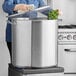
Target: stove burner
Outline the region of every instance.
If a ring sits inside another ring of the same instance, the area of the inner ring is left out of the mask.
[[[61,25],[63,26],[59,25],[58,28],[61,29],[68,29],[66,28],[71,29],[75,29],[76,27],[76,25],[70,24],[72,25]]]

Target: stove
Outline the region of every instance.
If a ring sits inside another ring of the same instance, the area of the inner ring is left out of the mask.
[[[76,25],[66,25],[62,26],[58,26],[58,44],[61,44],[59,43],[64,44],[76,44]]]
[[[64,67],[64,73],[67,74],[76,74],[76,25],[61,25],[63,26],[58,26],[58,66],[60,66]]]

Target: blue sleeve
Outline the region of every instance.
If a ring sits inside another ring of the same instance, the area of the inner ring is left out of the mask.
[[[13,0],[5,0],[2,6],[2,7],[4,11],[5,12],[11,14],[13,14],[13,10],[15,6],[15,4],[13,4]]]
[[[39,0],[39,7],[45,6],[46,5],[43,0]]]

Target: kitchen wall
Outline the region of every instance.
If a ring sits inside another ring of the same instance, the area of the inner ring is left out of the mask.
[[[0,0],[0,76],[8,76],[8,63],[10,62],[8,49],[5,42],[5,33],[6,23],[6,19],[7,21],[6,16],[7,14],[4,13],[2,9],[2,6],[3,0]]]
[[[76,24],[76,0],[52,0],[52,5],[54,9],[58,8],[63,12],[62,16],[59,17],[63,19],[63,24]]]

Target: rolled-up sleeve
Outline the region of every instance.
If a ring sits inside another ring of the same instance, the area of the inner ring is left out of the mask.
[[[4,11],[5,12],[11,14],[13,14],[13,10],[15,6],[15,4],[13,4],[13,0],[5,0],[2,6],[2,7]]]

